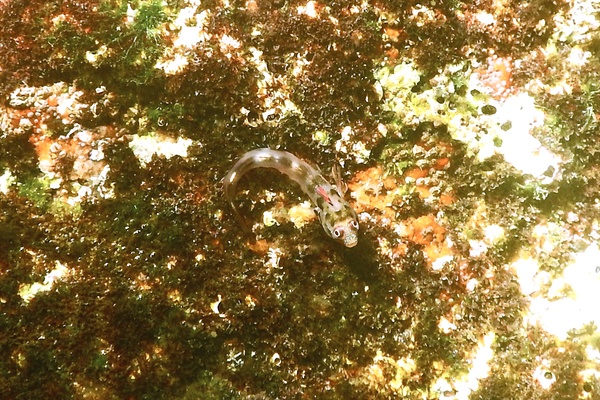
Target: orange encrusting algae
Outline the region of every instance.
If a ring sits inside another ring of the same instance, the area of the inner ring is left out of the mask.
[[[349,189],[353,194],[355,201],[355,208],[357,212],[367,211],[375,209],[382,211],[385,217],[392,219],[395,217],[395,213],[390,207],[396,195],[395,191],[398,186],[395,178],[391,177],[384,177],[382,167],[377,166],[358,172],[355,176],[348,184]]]
[[[512,83],[513,61],[510,57],[499,57],[494,55],[487,59],[487,64],[483,65],[475,71],[479,76],[480,80],[488,90],[490,95],[498,100],[509,94]]]
[[[446,242],[446,229],[442,226],[438,224],[434,215],[430,214],[405,221],[405,231],[403,237],[413,242],[424,246],[423,250],[429,263],[430,263],[442,257],[450,255],[453,253]]]
[[[446,240],[446,229],[440,225],[434,214],[423,215],[398,221],[392,204],[401,202],[401,196],[406,192],[406,188],[401,184],[401,178],[392,176],[386,176],[381,165],[358,172],[348,184],[355,200],[354,208],[359,212],[371,212],[371,217],[379,220],[381,226],[391,225],[403,240],[424,246],[424,252],[430,265],[439,258],[447,256],[453,253]],[[421,199],[436,202],[442,207],[453,203],[455,199],[453,195],[447,192],[439,195],[437,199],[432,199],[433,194],[430,187],[423,178],[427,178],[431,169],[418,167],[414,167],[406,171],[402,178],[410,178],[414,183],[413,189]],[[392,257],[405,255],[407,248],[407,243],[399,243],[391,248]],[[443,170],[451,161],[445,156],[434,161],[432,169],[437,170]]]

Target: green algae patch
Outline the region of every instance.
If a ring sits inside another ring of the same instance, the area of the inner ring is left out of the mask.
[[[50,192],[50,183],[49,179],[45,178],[37,178],[26,181],[22,184],[18,185],[18,191],[19,195],[24,197],[32,201],[35,205],[41,209],[45,209],[50,203],[52,199],[52,196]]]

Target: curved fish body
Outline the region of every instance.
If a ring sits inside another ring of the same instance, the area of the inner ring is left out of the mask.
[[[337,187],[330,185],[317,169],[290,153],[266,148],[260,148],[245,153],[236,163],[224,178],[224,187],[225,195],[234,210],[236,217],[247,231],[250,231],[248,225],[237,209],[233,201],[236,186],[240,178],[249,171],[256,168],[271,168],[276,169],[297,183],[309,197],[315,206],[315,210],[326,233],[335,240],[349,247],[356,246],[358,239],[357,235],[359,227],[357,215],[351,206],[343,199],[341,184],[339,178]]]

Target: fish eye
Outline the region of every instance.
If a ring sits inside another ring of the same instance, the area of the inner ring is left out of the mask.
[[[351,227],[357,230],[359,229],[359,223],[355,220],[354,220],[350,221],[350,223]]]
[[[343,235],[343,230],[339,228],[335,228],[332,233],[333,237],[337,239],[342,237]]]

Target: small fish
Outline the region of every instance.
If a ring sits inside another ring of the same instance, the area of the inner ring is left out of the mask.
[[[237,218],[246,231],[250,233],[250,228],[233,203],[233,198],[236,186],[240,178],[249,171],[256,168],[271,168],[276,169],[296,182],[309,197],[315,206],[315,210],[326,233],[335,240],[343,244],[347,247],[354,247],[359,239],[357,235],[359,227],[357,214],[349,204],[343,198],[344,191],[338,169],[336,179],[337,187],[331,186],[325,179],[318,170],[289,152],[273,150],[266,148],[260,148],[245,153],[236,163],[224,178],[224,186],[225,196],[230,203]]]

